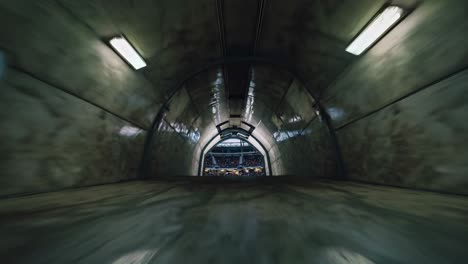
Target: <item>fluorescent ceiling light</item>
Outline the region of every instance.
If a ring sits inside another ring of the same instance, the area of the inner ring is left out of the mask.
[[[390,28],[397,22],[398,22],[403,15],[404,11],[402,8],[395,6],[389,6],[372,21],[354,40],[346,49],[346,51],[355,55],[360,55],[379,39]]]
[[[109,42],[112,47],[117,51],[122,58],[126,61],[136,70],[146,67],[146,63],[125,37],[121,36],[117,36],[117,37],[112,38]]]

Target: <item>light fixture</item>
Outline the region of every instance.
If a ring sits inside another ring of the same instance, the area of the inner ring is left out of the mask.
[[[109,42],[113,49],[128,63],[136,70],[138,70],[144,67],[147,65],[143,59],[129,42],[124,36],[117,36],[112,38]]]
[[[400,20],[401,20],[405,12],[401,7],[395,6],[388,6],[368,24],[364,30],[356,37],[346,49],[346,51],[355,55],[360,55],[365,51],[379,39],[384,34],[394,25]]]

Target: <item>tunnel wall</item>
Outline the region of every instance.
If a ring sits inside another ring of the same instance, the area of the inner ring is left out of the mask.
[[[278,81],[281,72],[262,69],[256,69],[258,82],[256,100],[260,101],[254,110],[260,113],[255,114],[262,118],[253,134],[259,138],[263,138],[270,157],[273,175],[282,175],[299,176],[313,178],[336,178],[336,161],[327,129],[321,118],[316,115],[315,100],[309,92],[307,87],[296,76],[290,75],[288,81],[283,83]]]
[[[0,163],[2,174],[0,181],[0,195],[6,195],[41,192],[66,188],[113,182],[135,178],[141,155],[145,135],[145,131],[97,107],[37,80],[23,73],[9,70],[2,81],[1,112],[2,127],[0,131],[3,141],[1,145],[2,158]]]
[[[159,91],[139,73],[134,71],[127,65],[87,27],[67,12],[55,1],[21,1],[4,1],[0,3],[0,20],[4,26],[0,28],[0,47],[7,60],[7,70],[0,81],[2,90],[0,107],[1,123],[0,136],[2,140],[0,165],[2,173],[0,180],[0,196],[49,191],[65,188],[113,182],[135,178],[142,153],[145,135],[164,98]]]
[[[254,103],[252,108],[245,106],[242,119],[255,127],[253,134],[265,148],[271,159],[272,175],[291,175],[318,178],[336,178],[336,158],[328,131],[322,119],[316,115],[313,98],[304,85],[290,73],[274,67],[262,65],[255,65],[255,76],[249,95]],[[226,120],[222,118],[217,119],[211,107],[210,98],[214,95],[210,93],[210,85],[215,79],[213,74],[208,71],[195,78],[205,81],[188,80],[170,100],[163,119],[154,135],[151,150],[151,171],[147,177],[186,175],[197,175],[199,167],[202,150],[211,138],[217,134],[216,125]],[[213,75],[208,79],[203,75]],[[224,89],[224,85],[220,85],[219,90]],[[200,101],[202,93],[205,101]]]
[[[152,146],[152,157],[150,178],[162,176],[166,177],[169,176],[179,176],[196,175],[196,172],[192,172],[192,162],[195,144],[188,139],[183,133],[177,132],[175,128],[171,126],[171,124],[164,119],[160,124],[155,134],[154,140]]]
[[[308,92],[305,86],[296,79],[286,92],[282,101],[276,111],[277,120],[273,129],[274,143],[269,150],[273,171],[278,175],[289,175],[302,176],[316,178],[336,178],[336,162],[331,143],[330,136],[322,119],[316,115],[315,101]],[[300,120],[294,121],[295,117]]]
[[[338,136],[347,168],[347,174],[350,179],[367,182],[447,192],[468,194],[468,167],[466,158],[468,154],[468,127],[465,119],[468,114],[467,80],[468,53],[467,46],[468,22],[466,18],[467,1],[425,1],[397,27],[365,55],[348,68],[326,92],[324,101]]]
[[[168,176],[196,175],[196,171],[193,170],[193,165],[198,159],[194,160],[195,156],[195,149],[200,138],[201,129],[204,127],[198,123],[199,119],[197,107],[193,102],[189,93],[184,86],[171,98],[163,118],[159,124],[157,129],[154,133],[154,137],[151,150],[151,171],[149,177]]]

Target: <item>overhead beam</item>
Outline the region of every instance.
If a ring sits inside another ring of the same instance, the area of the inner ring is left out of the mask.
[[[252,55],[255,56],[256,54],[257,47],[260,39],[263,23],[264,13],[265,6],[266,4],[266,0],[259,0],[259,6],[257,14],[257,21],[256,32],[253,46]]]
[[[226,31],[224,12],[224,0],[216,0],[216,6],[217,18],[219,37],[219,44],[222,58],[227,56]],[[223,79],[226,99],[227,107],[227,109],[228,113],[230,108],[229,91],[229,81],[228,72],[224,64],[223,66]]]
[[[252,56],[256,56],[256,54],[258,43],[260,39],[262,29],[264,14],[264,7],[265,9],[266,0],[258,0],[258,5],[256,19],[256,25],[255,36],[253,41],[252,48],[251,52]],[[253,70],[252,65],[249,65],[248,70],[247,82],[246,83],[244,93],[243,103],[243,107],[241,111],[243,114],[245,111],[245,107],[247,106],[248,94],[250,86],[252,79],[252,72]]]

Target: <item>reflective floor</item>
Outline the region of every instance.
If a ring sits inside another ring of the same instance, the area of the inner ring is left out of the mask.
[[[464,197],[350,183],[325,181],[315,182],[286,182],[282,180],[255,182],[207,182],[179,180],[172,181],[131,182],[0,200],[0,249],[3,263],[106,263],[113,264],[134,263],[320,263],[464,263],[468,257],[468,199]]]

